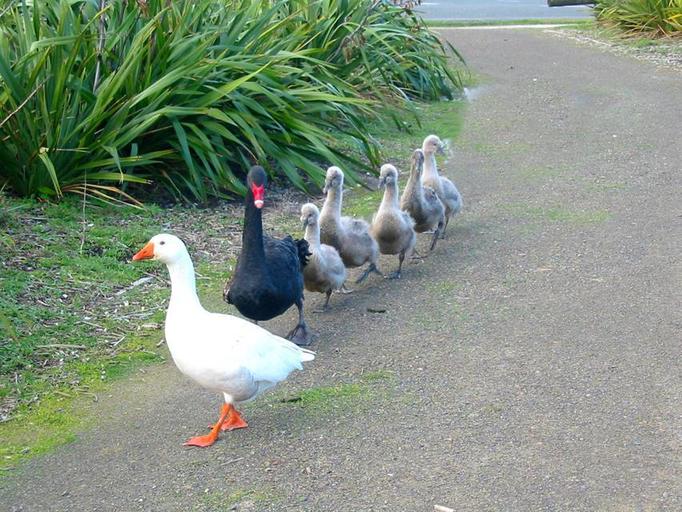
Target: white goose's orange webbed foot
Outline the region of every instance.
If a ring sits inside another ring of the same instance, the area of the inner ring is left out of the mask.
[[[244,419],[241,414],[236,409],[233,405],[229,405],[229,413],[226,419],[222,423],[220,427],[220,431],[229,431],[248,427],[248,423]]]
[[[216,442],[219,436],[219,432],[223,423],[227,418],[230,412],[231,405],[223,404],[218,422],[213,426],[210,433],[202,436],[193,437],[184,443],[185,446],[207,447],[210,446]]]

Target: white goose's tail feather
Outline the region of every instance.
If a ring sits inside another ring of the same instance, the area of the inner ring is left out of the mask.
[[[302,362],[306,362],[311,361],[315,359],[315,352],[312,351],[307,349],[301,348],[299,346],[302,355],[301,356],[301,360]]]

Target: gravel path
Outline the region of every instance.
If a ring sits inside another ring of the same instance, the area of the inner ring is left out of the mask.
[[[436,504],[456,510],[577,511],[681,510],[682,506],[681,285],[682,225],[680,155],[681,76],[678,72],[534,31],[443,31],[483,78],[447,167],[465,197],[466,208],[446,240],[424,264],[408,266],[400,283],[371,279],[354,294],[332,298],[333,312],[310,320],[320,334],[317,360],[277,392],[246,408],[251,428],[224,436],[211,450],[186,449],[180,443],[214,418],[219,406],[217,397],[185,381],[170,364],[146,372],[118,385],[110,398],[95,405],[100,424],[53,454],[32,460],[0,486],[1,509],[16,511],[433,511]],[[331,386],[302,402],[280,402],[317,386]],[[279,333],[288,327],[292,316],[272,325]]]

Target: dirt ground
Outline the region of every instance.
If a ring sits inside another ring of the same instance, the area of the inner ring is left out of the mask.
[[[220,398],[185,380],[171,364],[143,372],[117,386],[109,397],[94,405],[99,422],[70,445],[27,463],[0,486],[4,511],[432,511],[435,504],[459,511],[579,511],[682,510],[682,366],[680,355],[682,320],[682,227],[680,150],[681,72],[531,29],[511,30],[443,31],[482,79],[473,94],[461,138],[453,142],[446,169],[464,195],[465,210],[452,224],[447,238],[423,264],[408,266],[399,282],[370,278],[352,294],[332,297],[333,311],[309,319],[318,332],[317,359],[272,394],[246,407],[250,428],[225,435],[208,450],[184,448],[181,443],[216,418]],[[267,326],[284,333],[294,318],[294,312]],[[393,269],[396,258],[384,258],[383,268]],[[308,307],[321,304],[322,297],[310,296]],[[211,307],[222,308],[219,296]]]

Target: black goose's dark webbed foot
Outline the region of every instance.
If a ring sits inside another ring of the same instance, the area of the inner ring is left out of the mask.
[[[287,335],[287,339],[300,346],[306,346],[311,344],[314,340],[314,335],[309,331],[303,316],[303,297],[300,297],[296,302],[299,316],[297,326]]]
[[[303,323],[298,325],[287,335],[287,339],[300,346],[308,346],[314,341],[315,337],[312,332],[310,332],[306,324]]]
[[[402,271],[398,270],[391,273],[387,276],[384,277],[387,279],[400,279],[401,277],[401,272]]]

